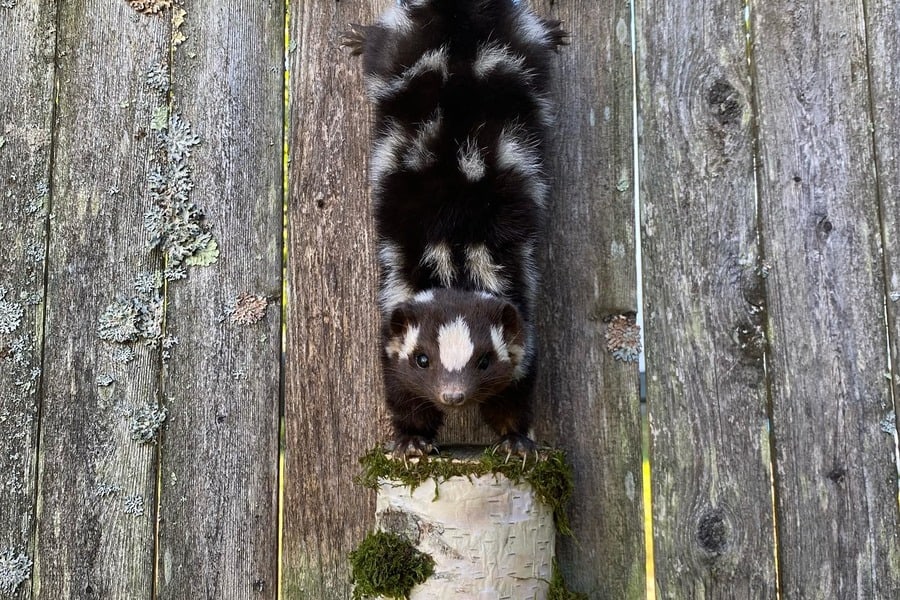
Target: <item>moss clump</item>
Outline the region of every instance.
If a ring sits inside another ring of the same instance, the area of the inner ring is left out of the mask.
[[[434,572],[434,560],[427,554],[420,552],[407,540],[400,536],[385,532],[374,532],[369,534],[355,550],[350,552],[349,557],[351,565],[351,579],[354,585],[353,596],[354,600],[376,596],[408,599],[414,586],[425,581]]]
[[[390,458],[381,447],[376,447],[361,458],[360,462],[364,471],[357,479],[357,483],[376,490],[381,480],[398,481],[412,490],[431,478],[438,482],[451,477],[477,477],[489,474],[501,475],[516,483],[525,481],[531,485],[538,499],[551,508],[558,531],[566,535],[572,535],[565,509],[574,489],[572,470],[566,461],[564,452],[558,449],[542,448],[537,460],[526,460],[499,454],[488,448],[476,459],[463,461],[454,459],[447,453],[425,459],[405,461]],[[435,496],[439,492],[436,485]]]

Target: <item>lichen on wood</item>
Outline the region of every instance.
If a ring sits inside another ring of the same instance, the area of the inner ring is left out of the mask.
[[[10,548],[8,548],[0,554],[0,592],[7,594],[11,594],[15,593],[18,587],[30,577],[33,563],[31,559],[24,553],[18,553]]]

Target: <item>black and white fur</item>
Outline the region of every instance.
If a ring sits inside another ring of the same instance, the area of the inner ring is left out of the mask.
[[[406,0],[389,9],[374,26],[354,26],[343,42],[362,57],[366,86],[376,113],[370,167],[381,279],[379,300],[384,322],[382,352],[387,399],[395,432],[395,453],[408,457],[430,452],[445,410],[476,403],[485,421],[500,435],[502,450],[523,455],[535,449],[529,437],[536,364],[533,318],[537,279],[534,256],[549,190],[543,164],[545,138],[553,116],[548,94],[550,55],[565,40],[559,22],[542,19],[514,0]]]

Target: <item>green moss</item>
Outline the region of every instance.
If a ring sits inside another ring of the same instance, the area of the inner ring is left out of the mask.
[[[472,460],[454,460],[448,453],[422,460],[403,461],[389,457],[382,448],[376,447],[361,458],[360,462],[363,467],[363,472],[356,481],[366,487],[377,489],[380,480],[398,481],[412,490],[431,478],[438,482],[453,477],[476,477],[488,474],[501,475],[516,483],[524,481],[531,485],[538,499],[551,508],[558,531],[566,535],[572,535],[565,509],[573,491],[573,478],[571,468],[566,461],[564,452],[557,449],[544,448],[540,450],[538,460],[524,460],[518,457],[507,457],[487,449],[478,457]],[[438,492],[437,485],[434,493],[437,498]]]
[[[353,596],[354,600],[376,596],[408,599],[414,586],[425,581],[434,571],[434,562],[432,557],[419,551],[407,539],[394,534],[383,532],[374,532],[369,534],[355,550],[350,552],[351,576],[354,585]]]
[[[548,592],[547,600],[588,600],[588,595],[570,591],[567,586],[555,560],[554,559],[552,575]]]

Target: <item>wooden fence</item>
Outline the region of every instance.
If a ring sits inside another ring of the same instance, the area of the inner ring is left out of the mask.
[[[351,22],[370,22],[390,1],[0,0],[0,541],[0,598],[132,599],[349,598],[347,554],[373,524],[374,496],[352,484],[359,456],[387,434],[377,363],[374,260],[365,171],[369,120],[358,65],[338,49],[339,33]],[[900,7],[894,2],[658,0],[636,2],[637,68],[633,70],[629,4],[610,0],[533,1],[538,12],[563,19],[573,38],[558,57],[559,121],[548,166],[557,181],[546,243],[540,321],[543,349],[538,438],[566,449],[575,468],[577,492],[570,511],[575,538],[561,540],[560,563],[571,587],[594,598],[642,598],[646,587],[637,367],[607,352],[608,319],[636,312],[634,191],[640,189],[657,596],[664,598],[900,598],[900,550],[895,403],[900,387]],[[461,421],[448,434],[484,442],[485,432]],[[637,145],[632,132],[634,88],[639,108]]]

